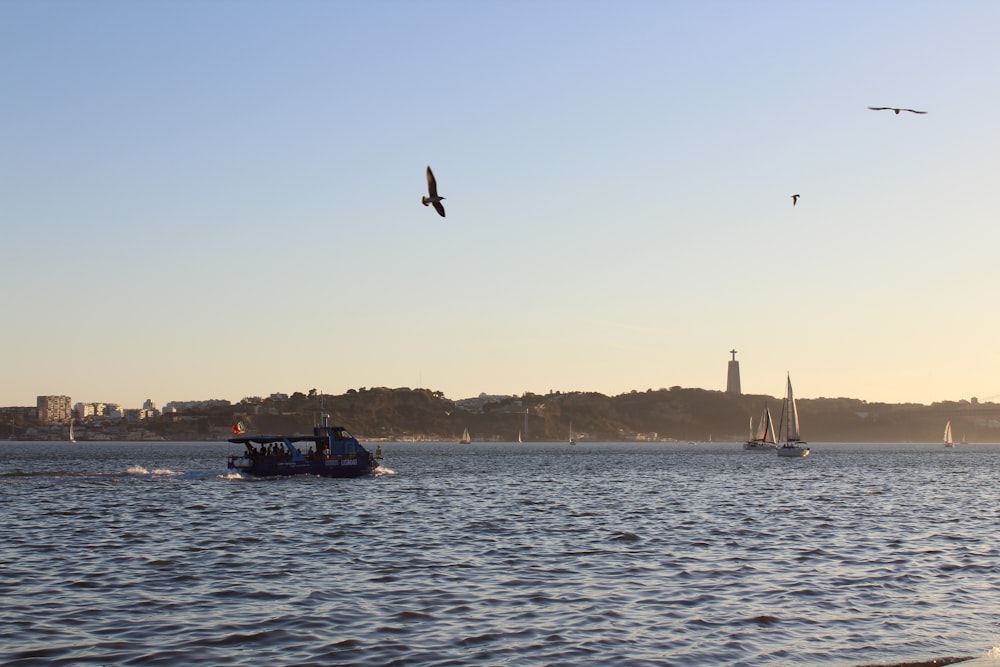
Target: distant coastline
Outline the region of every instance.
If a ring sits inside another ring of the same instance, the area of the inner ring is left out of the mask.
[[[381,387],[353,389],[336,396],[311,391],[246,398],[236,404],[219,400],[186,402],[163,413],[153,410],[120,411],[113,415],[72,416],[76,441],[216,441],[229,437],[234,420],[244,418],[251,432],[284,433],[308,432],[324,412],[365,441],[456,441],[467,428],[475,441],[550,441],[568,440],[571,428],[577,441],[745,441],[751,420],[766,403],[780,424],[781,398],[677,387],[608,396],[592,392],[556,392],[515,396],[482,394],[474,398],[451,400],[437,390]],[[939,442],[945,422],[951,420],[956,439],[971,443],[1000,442],[1000,404],[973,400],[936,403],[931,405],[871,403],[849,398],[800,399],[797,403],[804,439],[816,442]],[[39,420],[34,408],[0,408],[0,440],[68,440],[69,416],[47,423]]]

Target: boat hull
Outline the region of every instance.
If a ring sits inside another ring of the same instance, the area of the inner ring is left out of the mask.
[[[777,453],[779,457],[800,458],[809,456],[810,452],[810,449],[796,446],[783,446],[777,449]]]
[[[751,442],[743,443],[743,449],[749,451],[773,451],[777,448],[776,445],[770,444],[764,444]]]

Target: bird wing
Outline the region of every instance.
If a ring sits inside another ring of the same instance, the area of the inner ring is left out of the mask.
[[[902,110],[917,114],[925,114],[928,112],[924,111],[919,111],[911,109],[904,109]]]
[[[868,109],[873,110],[888,110],[892,108],[886,107],[873,107],[869,106]]]
[[[432,204],[435,209],[441,217],[445,217],[445,211],[443,206],[441,202],[437,200],[433,200]]]
[[[437,191],[436,180],[434,175],[429,165],[427,168],[427,174],[428,190],[431,198],[437,198]]]

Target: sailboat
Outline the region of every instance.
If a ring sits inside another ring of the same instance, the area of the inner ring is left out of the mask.
[[[572,420],[571,422],[570,420],[568,441],[570,445],[574,445],[576,444],[576,440],[575,439],[572,424]]]
[[[72,417],[69,423],[68,436],[68,440],[71,444],[76,442],[73,429],[74,419],[73,421]]]
[[[783,410],[786,418],[785,429],[785,442],[776,450],[779,457],[807,457],[810,453],[810,448],[801,446],[807,443],[800,439],[799,426],[799,421],[791,383],[788,375],[785,403]]]
[[[743,446],[743,450],[758,451],[768,451],[777,449],[777,435],[774,428],[771,415],[766,403],[757,428],[755,432],[753,425],[753,416],[750,417],[750,433],[748,441]]]
[[[465,428],[459,442],[461,444],[470,444],[472,441],[469,432],[467,428]]]
[[[955,444],[953,440],[951,424],[950,420],[946,422],[943,437],[943,443],[945,447],[955,447]]]
[[[523,444],[522,435],[520,430],[518,433],[517,439],[517,443],[522,444]]]

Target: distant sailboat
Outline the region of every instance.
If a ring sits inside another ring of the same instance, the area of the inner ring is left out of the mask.
[[[520,431],[519,430],[517,438],[517,442],[520,444],[523,443],[522,439],[522,435]]]
[[[753,419],[751,415],[750,420],[750,433],[748,441],[743,446],[743,450],[758,451],[768,451],[777,449],[777,435],[774,428],[771,415],[766,404],[765,405],[757,429],[753,429]]]
[[[955,444],[953,440],[951,424],[950,420],[946,422],[943,437],[943,443],[945,447],[955,447]]]
[[[467,428],[465,428],[462,435],[460,440],[460,444],[471,444],[471,438],[469,432]]]
[[[777,450],[778,456],[785,457],[805,457],[810,455],[810,448],[801,446],[807,443],[800,439],[799,426],[799,421],[791,383],[788,375],[787,382],[785,404],[783,409],[786,417],[785,430],[785,441]]]
[[[575,445],[576,443],[572,425],[572,420],[571,422],[570,420],[568,441],[570,445]]]
[[[68,436],[68,441],[72,443],[76,443],[73,427],[74,421],[72,417],[69,423]]]

